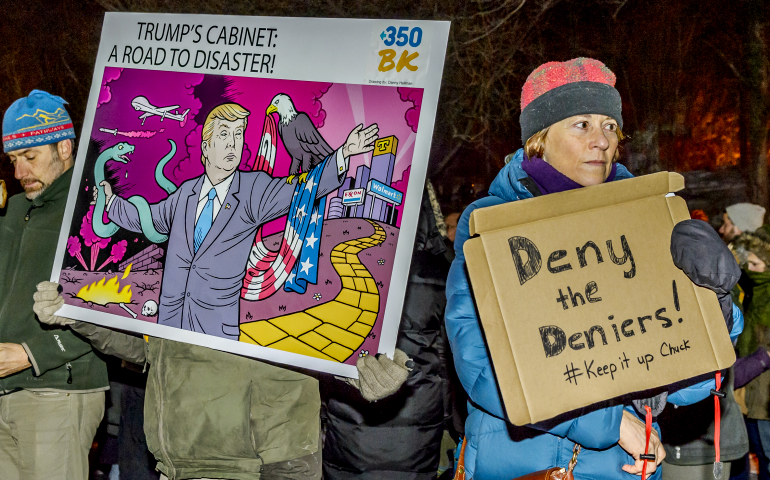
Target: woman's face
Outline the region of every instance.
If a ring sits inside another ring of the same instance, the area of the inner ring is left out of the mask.
[[[747,266],[748,270],[755,272],[762,273],[766,270],[766,265],[757,255],[752,252],[748,252],[748,261]]]
[[[544,159],[561,173],[582,186],[589,186],[603,183],[610,174],[613,158],[618,147],[617,122],[609,116],[591,114],[574,116],[551,125],[545,138]]]

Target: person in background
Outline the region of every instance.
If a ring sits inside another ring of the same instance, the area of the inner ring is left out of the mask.
[[[719,230],[720,235],[728,245],[734,239],[743,233],[752,233],[763,226],[766,209],[758,205],[747,203],[738,203],[726,207],[726,211],[722,215],[723,219],[723,223]]]
[[[105,428],[99,430],[96,441],[99,441],[99,465],[92,464],[93,480],[157,480],[160,474],[156,469],[156,460],[148,449],[144,431],[144,403],[147,375],[142,366],[112,357],[107,357],[110,382],[110,394],[103,424]]]
[[[749,250],[743,249],[740,258],[733,245],[734,240],[747,234],[746,240],[759,236],[759,238],[770,238],[770,227],[763,225],[766,209],[758,205],[747,203],[739,203],[728,206],[722,214],[722,224],[718,230],[721,237],[731,250],[742,267],[742,274],[739,283],[732,291],[733,300],[745,306],[750,305],[753,289],[753,282],[746,273],[750,268],[746,268],[756,261],[756,255]]]
[[[702,221],[709,222],[709,218],[707,214],[701,209],[695,209],[690,212],[692,220],[693,219],[702,220]]]
[[[555,421],[519,426],[507,422],[494,371],[487,351],[465,269],[464,244],[470,237],[469,218],[474,209],[620,180],[633,176],[617,162],[619,141],[623,138],[620,94],[614,89],[615,75],[598,60],[579,58],[564,62],[551,62],[538,67],[528,78],[522,90],[522,111],[520,119],[524,149],[518,150],[493,181],[487,197],[473,203],[462,215],[458,224],[455,245],[456,258],[451,267],[447,284],[446,326],[459,377],[469,397],[465,437],[465,476],[476,480],[512,478],[553,467],[567,467],[577,445],[582,446],[574,472],[574,477],[601,480],[627,479],[642,472],[643,462],[639,456],[645,452],[645,425],[631,405],[595,406]],[[737,337],[740,312],[732,303],[729,292],[739,277],[739,267],[731,261],[729,252],[710,226],[696,220],[686,220],[674,228],[671,240],[674,263],[691,278],[700,270],[715,273],[699,283],[717,292],[728,331]],[[668,394],[668,402],[688,405],[706,398],[715,381],[710,380]],[[665,456],[656,425],[648,447],[656,459],[647,466],[649,478],[660,479],[658,466]],[[662,395],[651,399],[635,399],[650,405],[656,415],[664,402]],[[711,255],[695,255],[699,249],[708,251]]]
[[[86,480],[88,476],[88,454],[98,426],[103,416],[108,379],[105,363],[94,352],[89,342],[66,328],[43,325],[36,320],[32,298],[37,284],[50,276],[72,175],[74,129],[63,99],[39,90],[33,90],[29,95],[14,102],[5,113],[3,120],[3,147],[25,192],[9,198],[7,209],[0,217],[0,476],[4,480]]]
[[[321,392],[326,406],[326,427],[323,457],[324,478],[332,480],[357,479],[435,479],[439,463],[440,448],[447,415],[445,411],[446,377],[443,361],[448,349],[445,338],[441,334],[445,305],[445,280],[450,266],[444,255],[446,247],[438,225],[441,220],[437,202],[431,202],[428,188],[423,195],[405,298],[396,346],[412,359],[409,375],[402,387],[393,395],[376,402],[370,402],[354,389],[341,386],[330,376],[323,376]]]
[[[746,425],[748,431],[751,449],[758,457],[760,470],[760,479],[765,480],[770,479],[770,373],[763,367],[766,363],[762,352],[770,347],[770,272],[766,269],[770,261],[770,238],[765,227],[756,225],[761,222],[764,211],[760,215],[758,206],[754,211],[753,223],[749,225],[736,223],[724,229],[730,232],[737,228],[739,232],[731,238],[730,247],[734,253],[743,271],[741,286],[746,293],[744,304],[746,326],[737,343],[739,356],[754,359],[754,370],[762,373],[745,385]],[[729,210],[727,220],[737,217],[736,222],[741,222],[740,216]],[[745,231],[740,226],[746,227]]]
[[[664,447],[667,454],[663,466],[663,480],[709,480],[714,478],[713,465],[715,460],[714,437],[715,414],[713,401],[708,398],[689,406],[667,405],[658,420],[663,436]],[[724,478],[744,470],[741,460],[745,463],[745,456],[748,452],[748,439],[744,422],[739,406],[734,397],[734,388],[739,388],[748,382],[747,375],[751,375],[755,370],[756,358],[749,357],[744,359],[739,359],[733,367],[723,372],[724,379],[721,389],[725,394],[720,403],[720,459],[725,465]],[[703,210],[692,210],[691,218],[708,222],[709,218]],[[758,360],[767,362],[767,354]]]
[[[460,213],[454,212],[447,215],[444,219],[447,231],[447,239],[453,243],[455,239],[457,224],[460,217]]]

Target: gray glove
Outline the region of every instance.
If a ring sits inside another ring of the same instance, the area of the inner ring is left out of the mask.
[[[52,282],[45,281],[37,284],[37,291],[33,296],[34,301],[33,310],[40,322],[49,325],[64,326],[74,324],[75,320],[54,315],[64,304],[64,300],[60,293],[62,290],[60,284]]]
[[[63,327],[68,326],[74,331],[88,339],[93,348],[105,354],[114,356],[133,363],[144,364],[146,360],[145,343],[143,338],[127,334],[92,324],[54,315],[57,310],[65,303],[60,291],[60,287],[58,283],[44,281],[37,285],[37,291],[33,296],[34,301],[33,310],[41,323]]]
[[[689,219],[679,223],[673,228],[670,248],[674,264],[684,272],[692,282],[716,292],[728,331],[732,330],[733,323],[731,291],[740,278],[741,271],[734,257],[717,233],[708,223],[700,220]]]
[[[413,365],[412,361],[401,349],[395,348],[394,359],[390,360],[387,356],[383,355],[372,356],[366,355],[358,358],[356,366],[359,374],[359,379],[348,379],[348,383],[358,389],[366,400],[373,402],[394,394],[406,380]]]

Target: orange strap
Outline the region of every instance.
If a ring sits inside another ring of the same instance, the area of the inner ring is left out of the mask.
[[[715,428],[714,432],[715,452],[715,462],[720,462],[720,425],[721,419],[720,396],[716,394],[712,396],[714,396],[715,414]],[[721,371],[716,371],[716,392],[720,391],[721,385]]]
[[[460,453],[457,464],[455,470],[455,474],[453,478],[455,480],[465,480],[464,457],[465,449],[467,442],[467,438],[463,438]]]
[[[646,418],[645,427],[646,435],[645,456],[649,455],[649,443],[651,434],[652,426],[652,419],[651,408],[646,405],[644,407],[646,411]],[[646,457],[643,461],[643,465],[641,479],[646,480],[646,472],[648,459],[647,461]]]

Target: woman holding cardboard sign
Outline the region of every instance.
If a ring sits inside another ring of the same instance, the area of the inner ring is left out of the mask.
[[[652,434],[645,430],[644,416],[640,417],[632,406],[584,409],[584,414],[568,414],[546,422],[519,427],[507,422],[496,379],[475,308],[466,271],[463,245],[469,238],[469,217],[474,209],[633,177],[625,168],[617,163],[619,141],[623,139],[620,96],[614,87],[615,75],[597,60],[580,58],[565,62],[553,62],[542,65],[529,76],[522,90],[521,130],[525,148],[517,152],[492,183],[489,197],[474,202],[463,214],[458,224],[455,243],[456,257],[448,277],[446,323],[458,375],[470,398],[464,453],[466,479],[512,479],[554,467],[566,468],[579,450],[573,473],[576,479],[622,479],[645,474],[654,479],[660,479],[659,466],[665,455],[656,425],[650,422]],[[682,269],[694,283],[717,291],[728,328],[733,337],[740,333],[742,318],[729,299],[729,290],[737,280],[740,273],[719,270],[730,255],[714,231],[703,222],[693,224],[688,221],[675,228],[672,238],[675,265]],[[693,403],[707,397],[714,384],[711,380],[668,394],[668,401],[677,404]],[[665,404],[664,394],[652,399],[639,399],[640,409],[656,416]],[[703,263],[716,262],[720,268],[703,269]],[[704,278],[703,271],[719,273]]]

